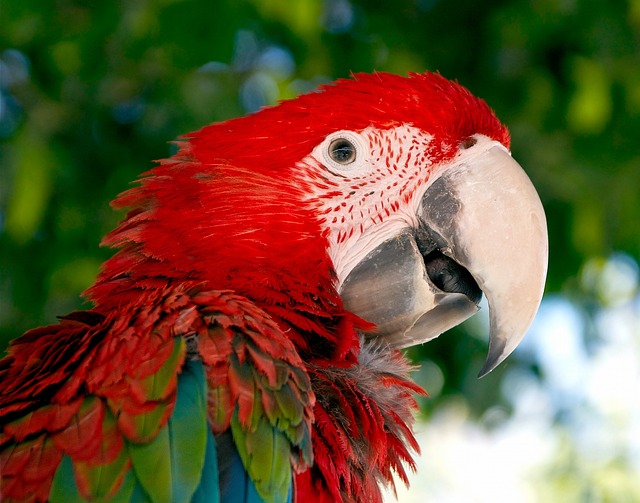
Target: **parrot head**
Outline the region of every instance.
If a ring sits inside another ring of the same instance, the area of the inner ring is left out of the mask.
[[[428,341],[476,313],[482,296],[487,297],[491,319],[489,356],[480,374],[487,374],[512,351],[527,331],[541,301],[547,265],[546,223],[542,205],[528,177],[509,153],[509,134],[487,105],[461,86],[435,73],[413,74],[408,77],[380,73],[358,75],[246,117],[208,126],[184,139],[176,156],[164,161],[114,203],[132,209],[124,223],[106,238],[106,243],[123,248],[107,264],[98,282],[89,292],[97,304],[109,303],[112,293],[130,280],[140,283],[151,270],[170,279],[188,277],[233,290],[261,304],[270,313],[298,327],[302,333],[346,311],[376,326],[367,335],[397,349]],[[320,352],[311,340],[299,340],[297,346]],[[338,338],[336,325],[324,339]]]

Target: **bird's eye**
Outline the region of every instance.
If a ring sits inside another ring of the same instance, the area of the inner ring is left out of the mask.
[[[368,160],[369,148],[367,140],[358,132],[347,130],[340,130],[332,133],[325,137],[323,141],[314,148],[312,155],[324,168],[339,176],[357,177],[368,173],[370,169],[370,164]]]
[[[350,141],[344,138],[336,138],[329,144],[328,151],[329,157],[335,162],[341,165],[347,165],[352,163],[355,161],[357,152],[356,146]]]

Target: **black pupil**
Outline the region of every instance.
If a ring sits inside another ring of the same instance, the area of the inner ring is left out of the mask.
[[[330,155],[332,159],[336,162],[340,164],[349,164],[355,160],[356,153],[355,148],[352,143],[347,140],[343,139],[336,139],[331,143],[330,148]]]

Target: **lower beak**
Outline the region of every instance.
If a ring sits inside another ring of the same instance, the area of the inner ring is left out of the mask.
[[[508,356],[524,336],[534,317],[542,297],[547,268],[548,248],[545,215],[537,193],[524,171],[501,145],[496,144],[449,168],[429,186],[421,201],[418,228],[408,229],[378,246],[353,269],[343,283],[341,293],[346,308],[378,326],[375,335],[395,347],[406,347],[431,340],[476,313],[483,292],[487,298],[490,314],[490,331],[489,354],[479,376],[486,375]]]

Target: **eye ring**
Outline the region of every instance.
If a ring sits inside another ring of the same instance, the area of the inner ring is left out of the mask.
[[[346,166],[353,163],[356,159],[358,150],[356,144],[348,139],[343,137],[339,137],[332,140],[329,145],[327,153],[330,159],[339,165]]]
[[[323,168],[339,176],[344,176],[353,177],[362,176],[369,172],[370,166],[368,161],[369,155],[369,150],[368,143],[361,133],[348,130],[339,130],[332,133],[325,137],[323,141],[314,148],[311,155],[321,164]]]

